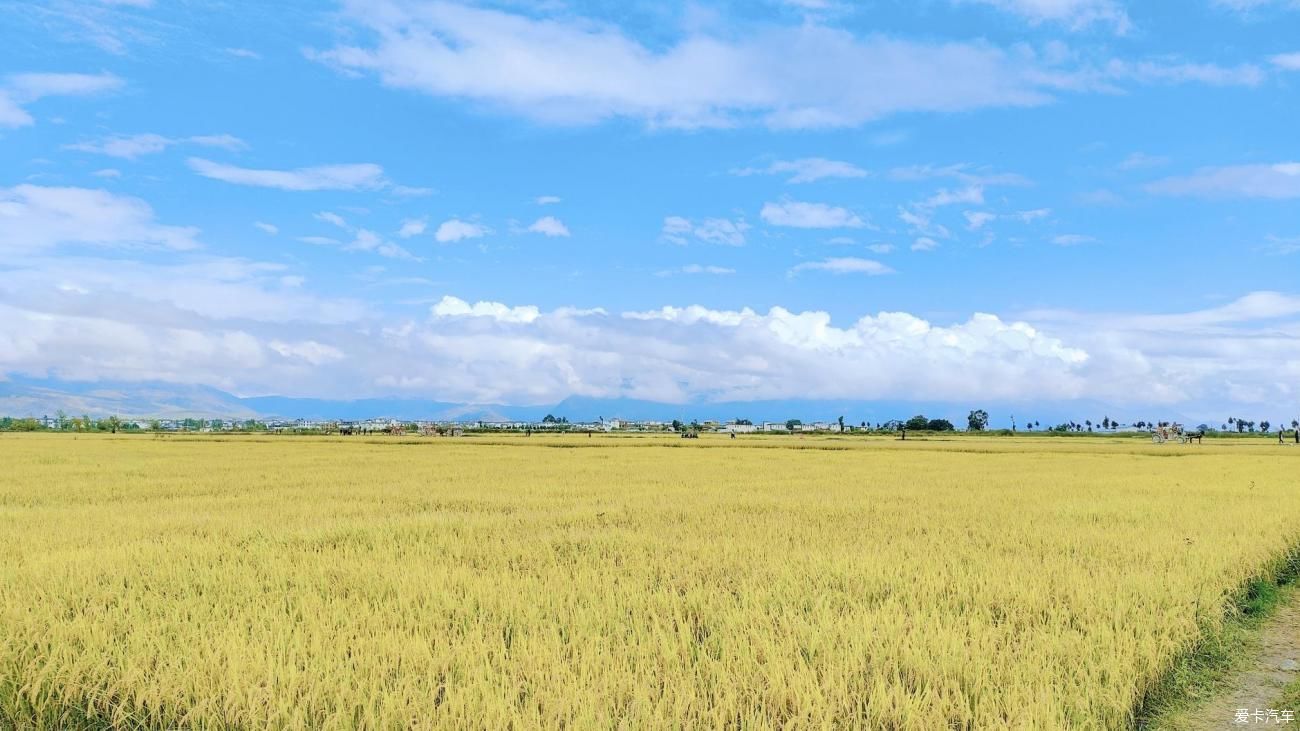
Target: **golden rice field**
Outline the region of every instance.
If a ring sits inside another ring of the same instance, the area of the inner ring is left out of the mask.
[[[394,729],[677,728],[1122,728],[1171,664],[1222,618],[1226,597],[1250,578],[1267,571],[1300,545],[1300,451],[1260,442],[1159,447],[1118,439],[960,439],[930,443],[841,438],[703,439],[548,437],[501,439],[86,437],[0,434],[0,728]]]

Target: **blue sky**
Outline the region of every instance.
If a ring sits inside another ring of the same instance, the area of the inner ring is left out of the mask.
[[[1135,402],[1214,415],[1235,410],[1300,412],[1300,137],[1300,3],[1248,0],[1129,4],[1118,0],[929,0],[922,2],[571,3],[374,1],[263,3],[152,0],[0,2],[0,374],[59,379],[202,383],[245,395],[380,396],[533,404],[575,395],[680,402],[782,398]]]

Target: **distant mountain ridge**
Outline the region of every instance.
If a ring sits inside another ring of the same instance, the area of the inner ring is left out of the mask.
[[[403,398],[379,398],[343,400],[273,396],[239,397],[212,387],[165,383],[83,382],[13,377],[0,381],[0,416],[52,416],[61,410],[71,416],[85,413],[97,417],[115,415],[126,418],[339,419],[393,418],[402,420],[507,421],[540,421],[547,413],[579,423],[605,419],[672,421],[748,419],[756,423],[794,419],[832,422],[842,415],[848,424],[877,423],[921,414],[948,419],[962,429],[970,408],[989,410],[992,428],[1009,426],[1013,414],[1020,426],[1033,419],[1045,426],[1068,420],[1100,419],[1106,415],[1127,423],[1139,419],[1180,419],[1192,425],[1199,422],[1183,413],[1138,406],[1122,409],[1094,402],[990,403],[961,404],[938,401],[882,400],[878,401],[790,399],[743,402],[710,402],[675,404],[624,398],[570,397],[551,405],[472,404]]]

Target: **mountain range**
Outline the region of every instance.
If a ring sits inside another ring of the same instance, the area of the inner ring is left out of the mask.
[[[624,398],[599,398],[572,396],[554,404],[524,405],[459,403],[396,397],[346,400],[261,395],[241,397],[212,387],[158,382],[82,382],[9,376],[0,381],[0,415],[20,417],[54,415],[60,410],[69,415],[87,414],[97,417],[116,415],[124,418],[341,419],[387,418],[409,420],[502,421],[540,421],[547,413],[579,423],[606,418],[665,421],[718,420],[784,421],[793,418],[809,421],[833,421],[842,415],[849,424],[881,422],[923,414],[933,418],[945,418],[962,428],[971,408],[987,409],[992,427],[1009,427],[1013,416],[1022,427],[1030,418],[1045,426],[1063,421],[1099,421],[1106,415],[1127,423],[1138,420],[1178,420],[1189,424],[1226,419],[1226,415],[1209,419],[1188,410],[1140,406],[1124,408],[1093,402],[1059,402],[962,404],[930,400],[820,400],[802,399],[674,404]]]

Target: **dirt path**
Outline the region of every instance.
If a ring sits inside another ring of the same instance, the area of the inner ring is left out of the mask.
[[[1178,715],[1165,727],[1193,731],[1248,728],[1261,725],[1278,726],[1278,719],[1270,719],[1266,725],[1252,716],[1249,723],[1236,723],[1238,709],[1248,709],[1252,715],[1256,710],[1291,710],[1297,719],[1281,727],[1300,729],[1300,707],[1282,708],[1279,704],[1286,686],[1300,678],[1300,593],[1293,592],[1285,604],[1276,608],[1274,612],[1259,629],[1255,641],[1248,650],[1250,656],[1242,664],[1241,668],[1226,679],[1221,690],[1208,700]]]

